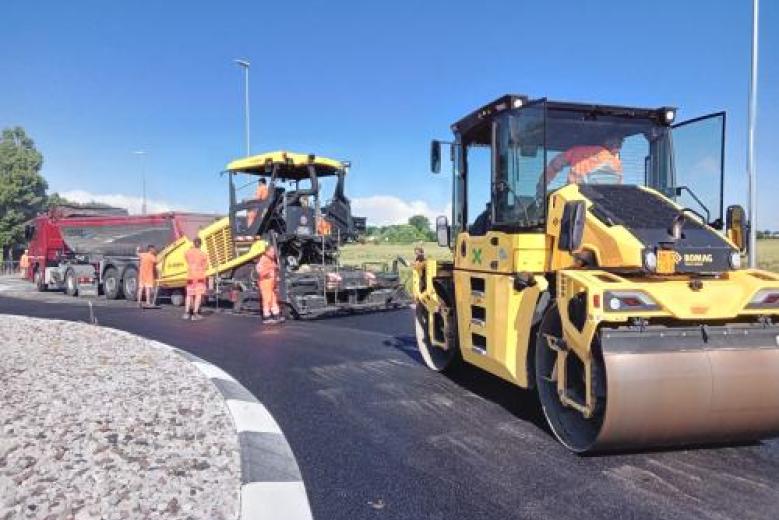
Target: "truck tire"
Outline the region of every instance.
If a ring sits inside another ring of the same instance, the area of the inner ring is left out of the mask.
[[[78,285],[75,273],[72,269],[67,269],[65,276],[65,293],[70,296],[75,297],[78,295]]]
[[[175,306],[180,307],[184,305],[184,295],[183,290],[179,289],[174,289],[170,294],[170,300],[171,304]]]
[[[124,272],[122,279],[122,287],[125,299],[129,301],[137,301],[138,287],[138,271],[133,267],[128,267]]]
[[[119,299],[121,296],[121,281],[117,269],[113,267],[110,267],[105,270],[103,278],[103,289],[106,299],[113,300]]]
[[[38,292],[43,292],[47,291],[48,285],[44,282],[45,278],[44,274],[40,269],[36,268],[34,271],[33,278],[34,283]]]

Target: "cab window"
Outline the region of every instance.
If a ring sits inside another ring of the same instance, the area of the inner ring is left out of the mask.
[[[495,170],[493,196],[495,207],[495,220],[497,225],[507,226],[523,229],[540,228],[544,221],[544,201],[545,197],[544,172],[546,157],[544,142],[545,109],[543,103],[505,114],[496,120],[493,132],[495,144]]]

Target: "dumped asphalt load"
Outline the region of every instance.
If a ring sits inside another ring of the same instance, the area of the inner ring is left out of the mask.
[[[0,315],[0,506],[0,520],[29,518],[100,519],[233,519],[238,516],[241,475],[238,438],[225,402],[211,382],[184,358],[154,342],[115,330],[77,323]]]

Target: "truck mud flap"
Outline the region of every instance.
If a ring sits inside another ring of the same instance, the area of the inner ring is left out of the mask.
[[[623,449],[635,447],[700,444],[758,440],[779,434],[779,327],[743,326],[732,325],[637,330],[627,329],[602,329],[600,338],[605,369],[607,399],[601,425],[590,448],[578,451]]]

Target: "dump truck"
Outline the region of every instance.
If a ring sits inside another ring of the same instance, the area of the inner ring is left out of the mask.
[[[535,390],[552,432],[562,444],[576,453],[753,440],[779,435],[779,274],[741,267],[748,226],[742,206],[723,208],[725,113],[716,113],[677,124],[674,107],[644,108],[553,101],[508,94],[477,109],[452,125],[453,141],[431,143],[431,169],[441,171],[442,146],[448,143],[453,161],[453,212],[436,220],[438,243],[452,248],[452,261],[425,261],[412,275],[417,344],[423,360],[432,370],[447,371],[463,361],[523,388]]]
[[[101,293],[108,299],[137,299],[138,249],[152,244],[159,249],[184,236],[194,236],[197,230],[213,221],[215,215],[176,212],[142,215],[129,215],[125,209],[90,205],[59,205],[27,222],[25,228],[31,265],[25,275],[40,290],[63,290],[70,296],[95,296]]]
[[[234,160],[227,167],[230,203],[229,217],[201,234],[214,276],[211,285],[218,298],[229,300],[237,312],[259,306],[259,296],[256,285],[255,261],[268,244],[276,248],[280,262],[280,300],[289,316],[297,318],[311,318],[344,311],[368,311],[406,306],[410,301],[396,269],[341,266],[338,260],[339,249],[344,244],[355,240],[365,226],[365,219],[352,216],[350,200],[345,194],[345,181],[350,163],[316,155],[282,151],[274,151]],[[322,195],[323,183],[332,180],[335,186],[327,201]],[[258,199],[254,188],[261,182],[267,186],[268,197]],[[220,235],[219,246],[209,246],[210,235],[218,226]],[[163,261],[161,283],[170,286],[169,269]],[[176,283],[183,285],[184,279],[179,277]]]

